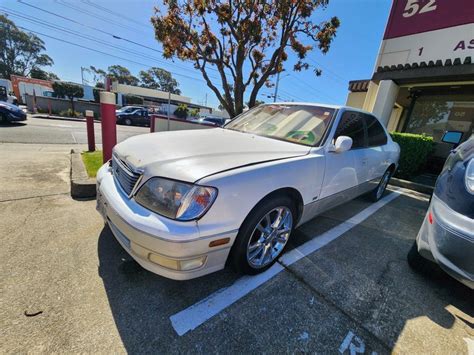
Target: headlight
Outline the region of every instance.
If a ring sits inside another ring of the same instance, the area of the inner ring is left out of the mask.
[[[194,220],[202,216],[211,206],[217,195],[217,188],[196,185],[163,178],[151,178],[142,186],[134,198],[140,205],[168,218],[184,221]]]
[[[472,158],[469,162],[466,169],[465,174],[465,184],[466,188],[469,193],[474,194],[474,158]]]

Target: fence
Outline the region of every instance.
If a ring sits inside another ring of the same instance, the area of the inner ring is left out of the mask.
[[[66,99],[53,98],[51,97],[36,96],[36,107],[38,112],[45,113],[58,114],[62,111],[65,111],[71,108],[71,104],[70,100]],[[100,115],[100,104],[92,102],[82,101],[74,101],[74,107],[75,111],[83,114],[87,110],[92,110],[94,113],[94,117],[98,118]],[[34,112],[34,97],[31,95],[25,94],[26,102],[27,107],[29,112]]]

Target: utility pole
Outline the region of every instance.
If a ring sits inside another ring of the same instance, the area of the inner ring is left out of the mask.
[[[278,87],[280,78],[280,72],[277,73],[277,78],[275,88],[274,98],[274,102],[276,102],[277,98],[278,91]]]
[[[167,121],[167,130],[170,131],[170,105],[171,97],[171,93],[169,90],[168,95],[168,104]]]
[[[205,95],[205,105],[203,105],[207,107],[207,92]]]
[[[82,85],[84,85],[84,69],[81,65],[81,73]]]

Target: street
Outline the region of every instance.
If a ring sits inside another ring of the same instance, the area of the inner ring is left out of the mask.
[[[275,266],[260,276],[244,277],[228,269],[186,282],[169,280],[144,270],[122,249],[95,209],[95,200],[75,201],[69,195],[70,149],[86,149],[85,123],[46,120],[30,118],[25,125],[0,126],[0,248],[1,267],[0,348],[2,353],[32,352],[183,353],[292,353],[296,352],[382,354],[394,353],[473,354],[474,293],[442,272],[430,278],[419,275],[409,268],[405,258],[424,218],[429,196],[402,189],[392,189],[375,205],[362,197],[325,213],[297,229],[290,240],[290,251]],[[119,140],[135,134],[146,133],[148,128],[118,126]],[[100,142],[99,127],[96,123],[96,136]]]
[[[27,121],[20,122],[15,124],[0,125],[0,142],[30,143],[47,144],[87,144],[87,140],[86,125],[85,121],[48,119],[44,118],[36,118],[29,114]],[[117,138],[118,142],[135,135],[149,133],[149,127],[117,125]],[[95,122],[95,136],[96,144],[101,144],[101,126],[100,122]]]

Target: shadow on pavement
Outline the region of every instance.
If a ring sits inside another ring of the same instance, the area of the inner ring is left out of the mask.
[[[26,123],[20,122],[9,122],[3,123],[5,122],[0,122],[0,127],[5,128],[12,128],[17,127],[26,126]]]
[[[451,339],[439,339],[431,332],[431,328],[436,329],[435,325],[424,320],[419,329],[410,325],[409,336],[413,337],[413,342],[401,341],[402,351],[428,351],[439,344],[438,350],[454,339],[457,346],[461,326],[472,331],[474,308],[474,292],[439,270],[427,278],[412,271],[407,264],[406,257],[423,218],[428,202],[403,195],[381,209],[363,223],[328,245],[291,266],[288,271],[321,302],[333,309],[335,314],[343,314],[374,337],[388,349],[398,348],[399,339],[407,333],[406,328],[409,321],[425,316],[444,329],[453,329],[454,322],[458,323]],[[219,348],[219,338],[193,339],[193,331],[180,339],[171,327],[170,316],[194,304],[220,289],[230,285],[241,276],[228,269],[197,279],[179,282],[160,277],[141,268],[122,248],[114,238],[109,228],[105,226],[98,239],[99,272],[104,284],[114,319],[124,345],[128,352],[195,352],[196,341],[211,342],[215,349],[225,351]],[[370,204],[365,199],[358,199],[346,206],[329,212],[296,230],[296,236],[306,240],[337,225],[343,219],[355,214]],[[235,324],[217,316],[212,321],[218,321],[231,338],[234,327],[241,327],[243,323]],[[339,315],[326,321],[333,327],[346,329],[347,325]],[[282,325],[294,316],[283,311],[273,323]],[[260,319],[257,313],[244,321],[252,332],[252,324],[258,324]],[[265,331],[279,333],[278,327],[269,326]],[[457,350],[466,348],[461,339]],[[394,216],[402,222],[393,224]],[[249,297],[246,302],[260,302]],[[338,346],[343,339],[333,339]],[[239,343],[239,338],[231,341]],[[308,320],[314,315],[308,314]]]
[[[154,274],[144,269],[129,256],[115,239],[108,226],[105,226],[100,234],[98,242],[98,253],[100,262],[98,272],[103,281],[113,315],[124,345],[128,352],[173,351],[177,336],[170,324],[169,317],[174,314],[206,297],[211,293],[231,284],[240,276],[228,269],[213,274],[189,281],[175,281]]]

